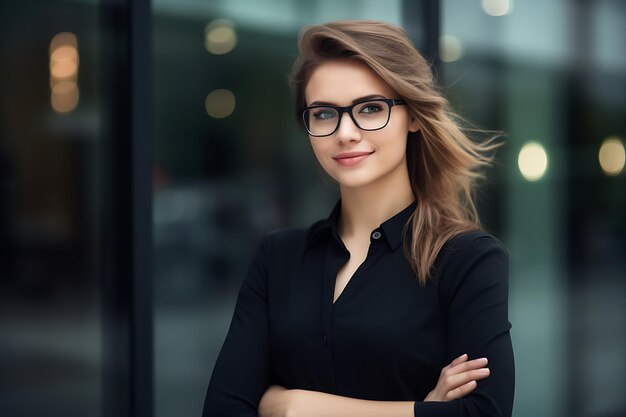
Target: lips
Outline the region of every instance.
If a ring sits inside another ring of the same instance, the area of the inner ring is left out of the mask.
[[[336,159],[341,159],[352,158],[370,154],[374,152],[348,152],[346,153],[342,153],[337,155],[332,158]]]
[[[342,153],[337,155],[333,157],[338,163],[344,166],[352,166],[358,164],[367,158],[373,151],[371,152],[354,152]]]

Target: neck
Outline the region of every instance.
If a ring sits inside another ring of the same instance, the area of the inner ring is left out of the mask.
[[[375,182],[359,187],[348,187],[340,186],[341,201],[341,212],[339,222],[339,235],[345,238],[369,236],[372,230],[405,208],[415,200],[408,175],[408,170],[404,169],[390,173],[388,177],[382,178]]]

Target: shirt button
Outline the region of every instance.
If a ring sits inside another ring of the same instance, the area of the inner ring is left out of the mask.
[[[372,238],[377,240],[378,239],[381,237],[381,233],[378,231],[374,231],[372,234]]]
[[[325,335],[322,336],[322,341],[323,345],[326,345],[327,343],[327,336]]]

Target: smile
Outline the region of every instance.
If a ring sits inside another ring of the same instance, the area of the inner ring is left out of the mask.
[[[348,154],[339,155],[338,157],[334,157],[335,161],[344,166],[352,166],[360,163],[369,157],[373,152],[369,153],[359,153],[354,155]]]

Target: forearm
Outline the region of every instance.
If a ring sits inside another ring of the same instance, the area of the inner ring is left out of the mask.
[[[414,417],[414,401],[379,401],[358,399],[314,391],[300,390],[293,390],[293,404],[292,412],[287,414],[296,417]]]

